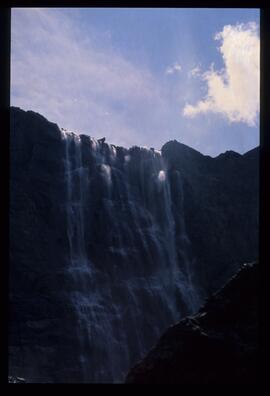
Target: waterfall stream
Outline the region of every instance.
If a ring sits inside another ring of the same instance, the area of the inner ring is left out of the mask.
[[[177,202],[178,214],[176,218],[172,209],[173,205],[168,170],[160,152],[137,147],[125,150],[88,137],[83,138],[71,132],[61,131],[65,150],[65,167],[67,234],[69,249],[67,260],[67,270],[71,274],[74,286],[70,296],[77,318],[77,335],[80,341],[79,357],[82,374],[82,382],[122,382],[129,368],[137,362],[155,343],[166,328],[180,319],[183,314],[194,312],[198,306],[199,302],[192,280],[191,259],[188,252],[190,243],[186,232],[183,208],[183,187],[180,173],[176,173],[177,192],[180,198]]]

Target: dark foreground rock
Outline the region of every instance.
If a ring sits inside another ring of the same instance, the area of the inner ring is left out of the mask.
[[[243,266],[235,276],[218,292],[209,299],[196,315],[184,319],[177,324],[169,328],[167,332],[162,336],[154,349],[139,363],[129,372],[125,383],[146,384],[156,384],[160,383],[177,384],[255,384],[257,379],[258,317],[257,296],[258,264],[254,263]]]

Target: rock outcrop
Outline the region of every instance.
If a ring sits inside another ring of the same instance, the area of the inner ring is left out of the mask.
[[[196,315],[184,319],[168,329],[148,355],[129,372],[125,383],[142,384],[257,384],[258,326],[258,264],[254,263],[243,266],[235,276],[219,291],[210,298]]]

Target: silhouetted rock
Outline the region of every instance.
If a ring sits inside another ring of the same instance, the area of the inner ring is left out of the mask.
[[[255,384],[257,383],[258,328],[258,264],[254,263],[243,266],[235,276],[219,291],[209,299],[196,315],[184,319],[168,329],[148,355],[129,372],[125,383],[150,384]]]

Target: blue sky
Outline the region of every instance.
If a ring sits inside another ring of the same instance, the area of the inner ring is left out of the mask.
[[[126,146],[139,145],[160,149],[167,140],[176,139],[206,154],[214,156],[229,149],[243,153],[259,144],[259,9],[177,9],[71,8],[14,9],[12,11],[11,62],[11,104],[29,110],[37,111],[61,127],[98,138],[105,136],[110,143]]]

